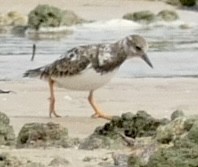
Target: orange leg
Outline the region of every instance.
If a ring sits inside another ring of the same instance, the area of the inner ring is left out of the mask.
[[[50,92],[50,96],[49,101],[50,99],[49,111],[49,115],[50,119],[52,117],[52,113],[55,117],[60,117],[55,111],[55,103],[54,88],[54,81],[50,79],[49,80],[49,84]]]
[[[112,119],[112,116],[107,115],[103,112],[101,110],[96,104],[96,103],[93,98],[93,91],[90,91],[88,98],[88,100],[93,109],[94,109],[95,113],[92,117],[97,118],[102,118],[110,120]]]

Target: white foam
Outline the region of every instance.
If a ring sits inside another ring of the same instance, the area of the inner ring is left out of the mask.
[[[113,20],[103,21],[99,21],[88,23],[84,23],[86,24],[79,25],[75,27],[76,30],[89,29],[89,30],[94,31],[101,30],[99,31],[106,30],[111,30],[124,29],[122,30],[131,29],[137,29],[141,27],[142,27],[142,25],[138,23],[132,21],[121,19],[111,19]]]

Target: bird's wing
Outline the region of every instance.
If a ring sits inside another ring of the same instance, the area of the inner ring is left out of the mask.
[[[71,76],[77,74],[78,74],[86,68],[90,63],[90,61],[87,55],[87,49],[81,47],[77,47],[68,51],[62,56],[57,60],[50,64],[44,67],[43,71],[41,74],[41,78],[48,78],[49,76],[56,77],[67,76]]]
[[[44,78],[50,76],[54,77],[59,76],[72,76],[80,73],[84,70],[89,68],[93,68],[97,72],[103,73],[109,71],[113,70],[117,64],[117,60],[115,60],[116,56],[113,53],[112,48],[110,44],[97,44],[95,45],[88,45],[76,47],[66,52],[65,55],[61,56],[62,57],[51,64],[46,66],[45,67],[41,75],[41,79],[43,76]]]

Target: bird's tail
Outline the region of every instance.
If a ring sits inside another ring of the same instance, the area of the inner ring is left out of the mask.
[[[23,77],[28,77],[32,78],[37,77],[41,77],[41,76],[43,72],[43,68],[41,67],[39,68],[28,70],[23,74]]]

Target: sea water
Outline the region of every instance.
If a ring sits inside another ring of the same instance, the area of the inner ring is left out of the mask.
[[[181,21],[171,22],[172,23],[159,22],[148,25],[144,25],[121,19],[112,19],[114,20],[100,21],[75,26],[67,28],[73,32],[73,33],[66,35],[62,35],[57,38],[53,38],[53,35],[47,35],[48,38],[38,39],[32,39],[28,33],[28,32],[23,36],[18,36],[11,34],[0,34],[0,80],[22,80],[23,73],[27,70],[41,66],[50,63],[65,53],[69,49],[76,46],[97,43],[105,43],[114,42],[121,39],[130,34],[138,34],[144,36],[147,40],[149,44],[149,48],[148,55],[155,69],[152,69],[140,59],[132,59],[124,63],[121,67],[116,77],[125,77],[129,78],[140,77],[198,77],[198,25],[195,23],[185,23]],[[37,47],[34,61],[30,61],[32,54],[32,47],[35,43]]]

